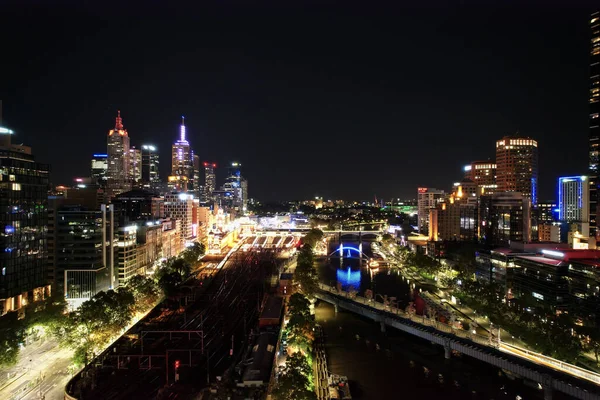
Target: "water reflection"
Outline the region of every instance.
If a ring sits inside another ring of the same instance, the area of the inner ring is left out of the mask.
[[[341,287],[343,291],[354,290],[359,291],[361,286],[361,270],[354,271],[348,266],[346,270],[342,269],[337,269],[337,282]]]

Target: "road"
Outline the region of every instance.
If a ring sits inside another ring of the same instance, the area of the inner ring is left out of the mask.
[[[19,361],[16,366],[0,370],[0,374],[3,378],[0,389],[0,398],[13,400],[37,400],[41,398],[39,381],[42,376],[41,392],[46,400],[58,400],[64,397],[63,390],[70,377],[68,369],[71,364],[72,350],[59,348],[56,340],[47,340],[43,342],[36,342],[25,347],[21,352]]]

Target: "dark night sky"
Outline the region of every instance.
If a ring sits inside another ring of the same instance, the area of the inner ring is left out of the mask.
[[[115,110],[120,109],[133,144],[154,143],[161,147],[161,174],[166,176],[170,167],[170,145],[176,137],[180,116],[186,115],[190,142],[202,160],[215,160],[221,167],[233,159],[242,162],[251,196],[263,200],[297,199],[321,195],[327,198],[364,199],[390,197],[415,198],[417,186],[447,188],[462,177],[462,166],[472,160],[494,158],[495,140],[516,131],[539,140],[541,198],[553,196],[558,175],[586,173],[587,113],[590,3],[559,7],[545,2],[521,7],[463,2],[441,7],[434,2],[420,8],[364,7],[299,3],[295,6],[250,7],[228,2],[201,3],[205,6],[158,8],[158,1],[126,6],[77,5],[63,2],[50,8],[43,2],[0,6],[0,97],[3,101],[4,124],[17,132],[16,140],[31,145],[38,160],[51,163],[53,183],[70,183],[73,176],[87,175],[92,152],[105,152],[107,131],[114,126]]]

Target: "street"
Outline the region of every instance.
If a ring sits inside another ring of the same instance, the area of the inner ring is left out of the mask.
[[[25,347],[21,352],[17,365],[9,368],[0,369],[0,375],[2,379],[0,383],[0,398],[12,400],[37,400],[41,398],[48,400],[56,400],[64,398],[64,388],[70,377],[68,369],[71,363],[72,350],[60,348],[55,340],[46,340],[42,342],[35,342]],[[39,383],[41,378],[41,389]]]

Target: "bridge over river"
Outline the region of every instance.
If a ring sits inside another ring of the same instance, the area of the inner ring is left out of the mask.
[[[399,308],[370,300],[360,296],[353,296],[321,283],[316,294],[318,299],[334,305],[336,312],[339,307],[380,323],[382,332],[389,326],[444,347],[446,358],[450,358],[452,350],[456,351],[541,384],[544,390],[544,398],[550,400],[554,391],[559,391],[575,398],[589,400],[600,400],[600,375],[589,371],[528,350],[506,344],[490,337],[471,333],[423,316],[408,313]]]

